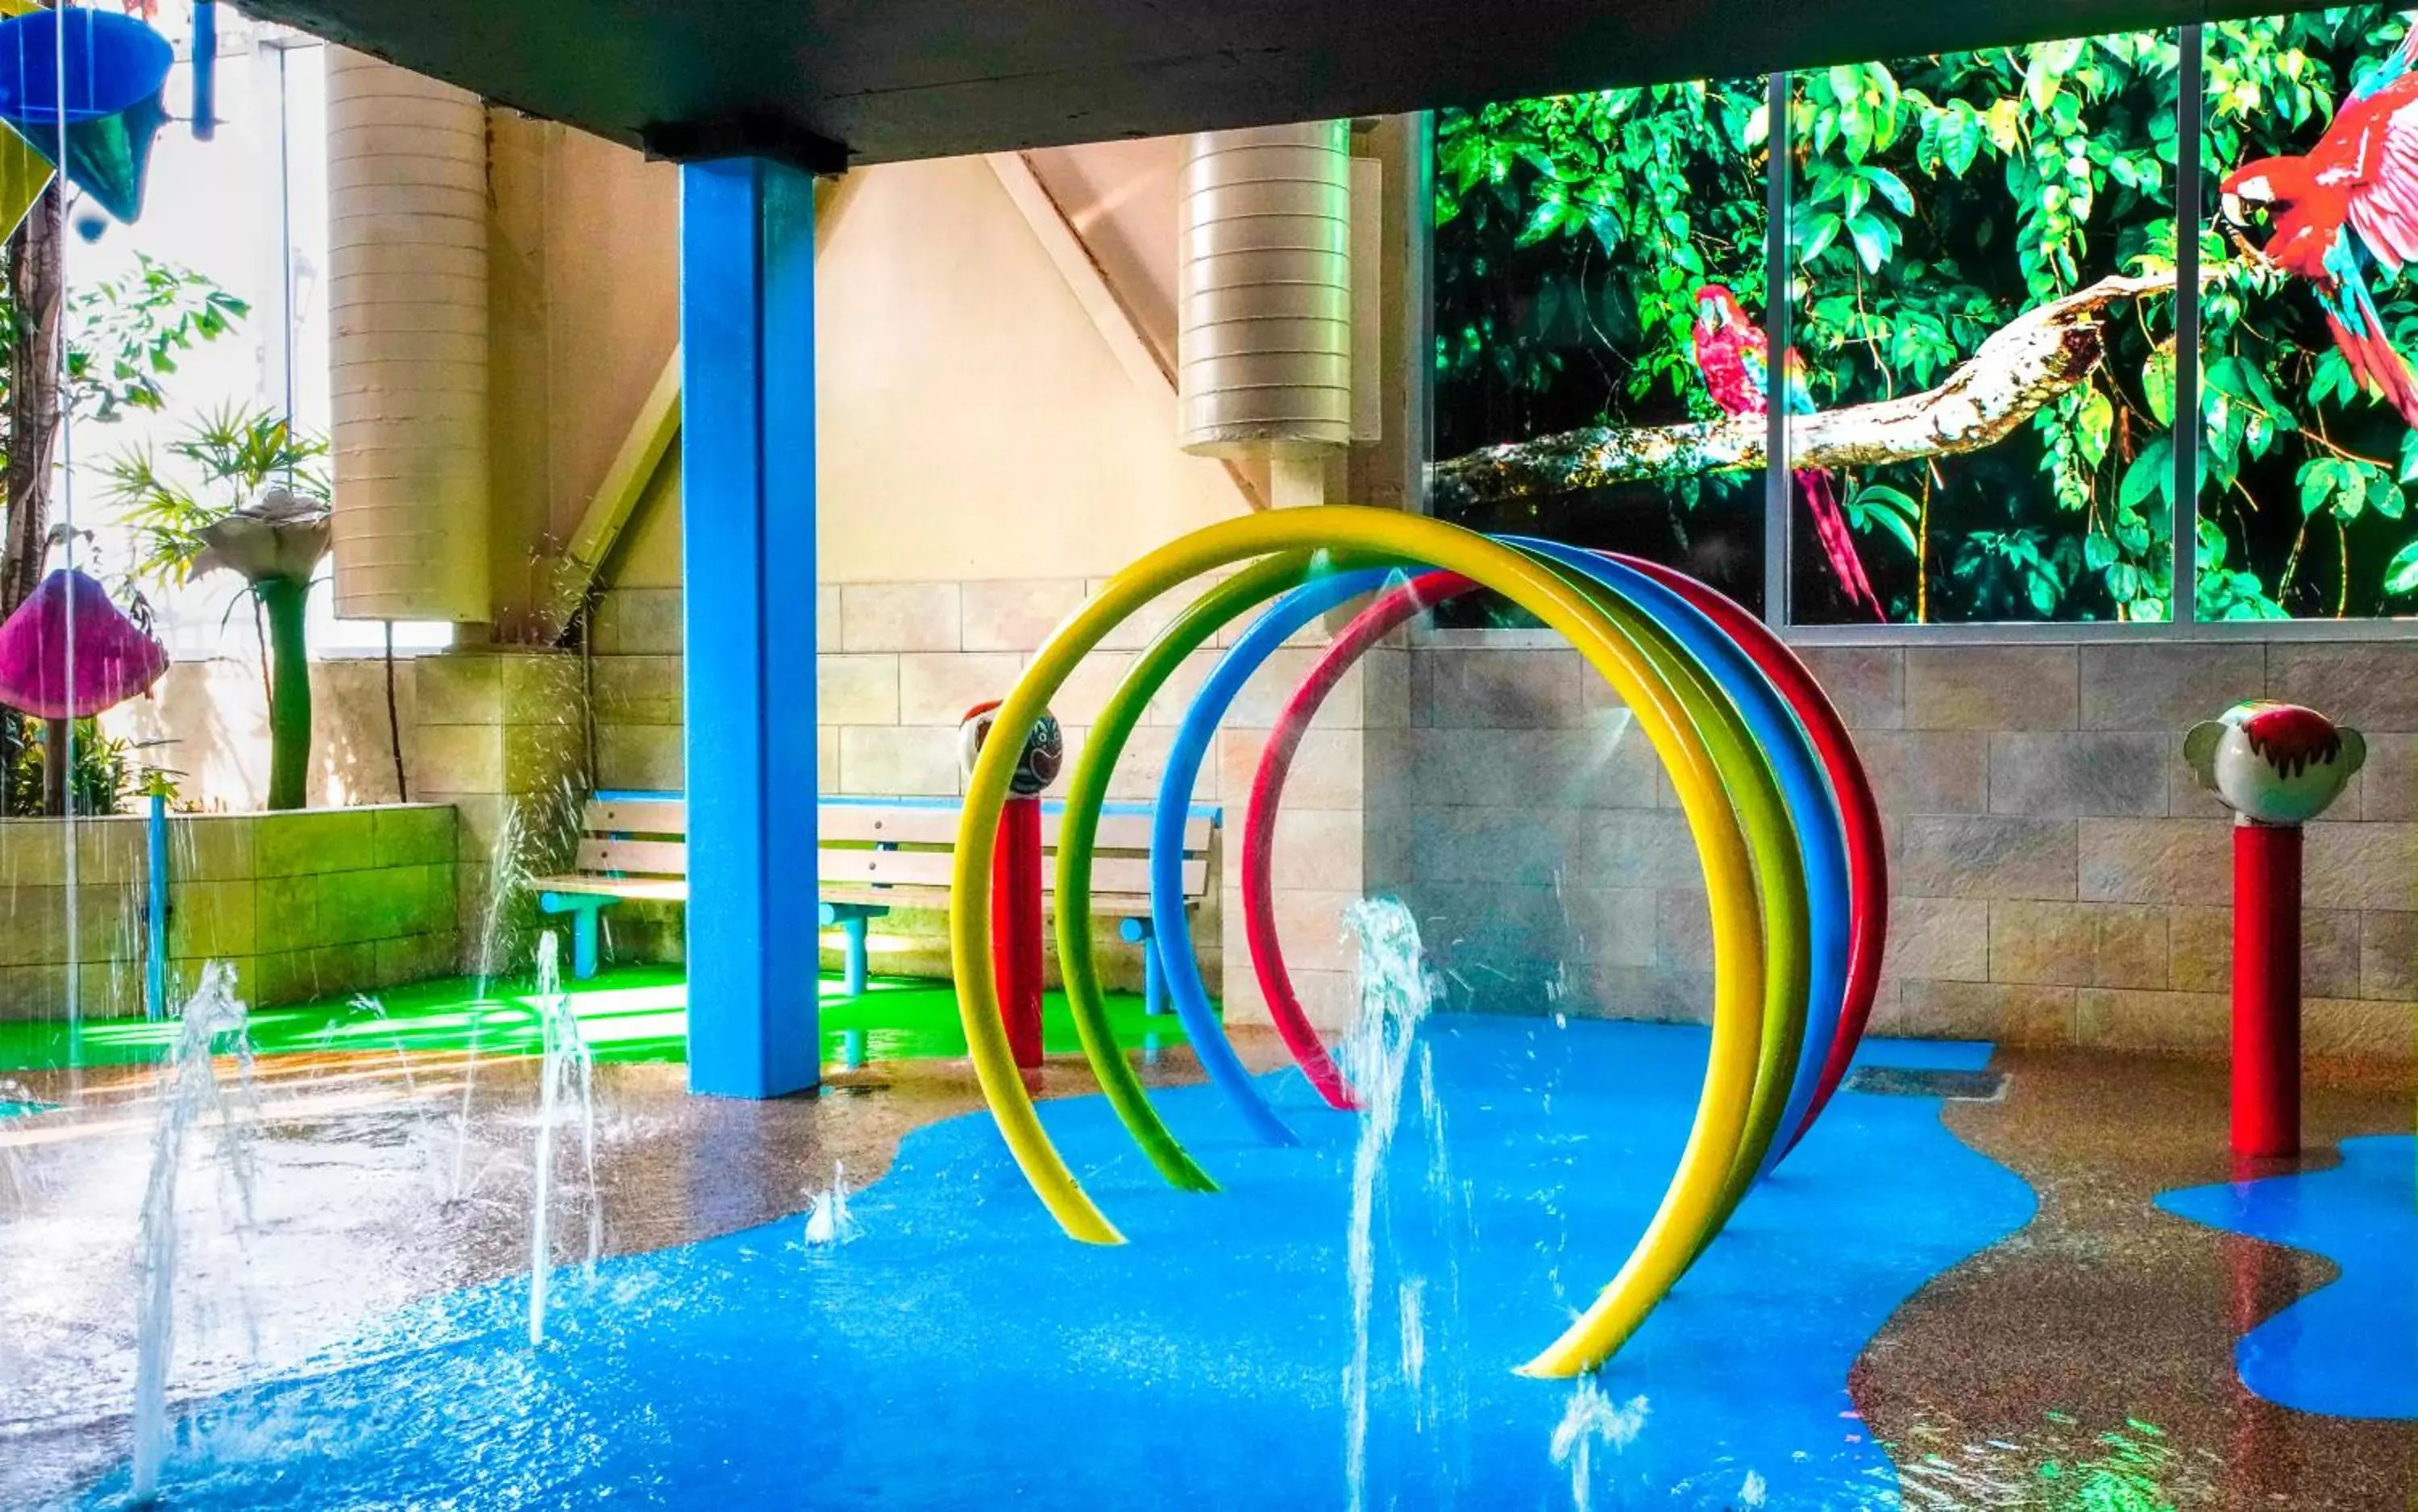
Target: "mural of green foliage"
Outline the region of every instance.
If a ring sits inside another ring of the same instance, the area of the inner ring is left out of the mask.
[[[1436,129],[1435,454],[1590,426],[1644,426],[1720,415],[1696,374],[1691,346],[1694,290],[1707,281],[1727,283],[1755,311],[1764,294],[1766,84],[1760,80],[1694,83],[1526,100],[1439,114]],[[1668,560],[1751,603],[1760,595],[1761,478],[1713,474],[1590,492],[1540,512],[1525,506],[1468,520],[1488,529],[1532,529]]]
[[[2018,310],[2071,293],[2108,273],[2169,274],[2174,267],[2174,192],[2180,62],[2173,33],[2123,35],[1830,69],[1797,80],[1791,105],[1801,191],[1791,223],[1798,337],[1824,405],[1857,403],[1930,387]],[[2165,619],[2171,578],[2173,299],[2141,300],[2105,324],[2106,359],[2090,379],[2040,410],[2025,431],[1983,454],[1874,469],[1847,489],[1850,523],[1894,538],[1873,556],[1892,619]],[[1799,618],[1825,619],[1804,575],[1796,584]]]
[[[1788,80],[1790,321],[1818,405],[1830,409],[1928,389],[2021,310],[2079,290],[2105,275],[2172,276],[2182,84],[2179,34],[2160,31],[1832,68]],[[1693,369],[1691,297],[1703,283],[1726,283],[1758,317],[1765,298],[1765,209],[1771,133],[1764,82],[1752,79],[1628,89],[1442,113],[1435,134],[1436,455],[1596,425],[1659,425],[1717,414]],[[2405,488],[2418,478],[2418,443],[2394,410],[2357,390],[2310,293],[2244,256],[2242,236],[2213,221],[2214,183],[2233,163],[2308,150],[2360,74],[2390,53],[2407,23],[2378,7],[2210,25],[2205,35],[2199,256],[2218,275],[2202,296],[2201,425],[2191,435],[2201,480],[2196,616],[2202,619],[2410,612],[2418,595],[2418,522],[2405,521]],[[2153,294],[2109,310],[2101,367],[1996,447],[1966,456],[1874,467],[1836,479],[1864,563],[1893,621],[2155,620],[2170,617],[2178,364],[2172,297]],[[1599,492],[1471,519],[1653,554],[1752,596],[1760,570],[1762,478],[1720,474]],[[1800,622],[1846,618],[1798,511],[1791,612]],[[2397,346],[2418,351],[2418,290],[2387,284],[2377,295]]]

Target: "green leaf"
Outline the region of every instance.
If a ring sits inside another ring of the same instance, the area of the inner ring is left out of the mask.
[[[1961,178],[1971,167],[1978,157],[1985,139],[1982,118],[1967,108],[1954,117],[1952,124],[1943,134],[1942,161],[1952,176]]]
[[[1551,237],[1559,228],[1565,210],[1565,203],[1557,198],[1549,198],[1537,206],[1518,238],[1517,244],[1524,247],[1540,242]]]
[[[1803,244],[1798,259],[1800,265],[1811,264],[1834,242],[1843,228],[1844,222],[1838,215],[1827,212],[1812,217],[1806,223]]]
[[[1888,168],[1869,163],[1860,170],[1861,176],[1902,215],[1910,216],[1914,214],[1914,200],[1911,191],[1899,176]]]
[[[1904,545],[1909,556],[1919,556],[1919,548],[1912,524],[1920,517],[1921,505],[1904,491],[1882,483],[1863,486],[1846,502],[1845,509],[1855,526],[1861,529],[1885,531]]]
[[[1847,231],[1868,273],[1877,274],[1888,260],[1891,249],[1892,237],[1887,224],[1870,216],[1856,216],[1847,222]]]
[[[2039,44],[2031,49],[2025,74],[2025,93],[2027,100],[2036,112],[2049,113],[2058,100],[2067,76],[2079,58],[2083,43],[2076,38]]]
[[[2309,395],[2313,404],[2335,403],[2348,404],[2355,393],[2355,385],[2347,361],[2338,349],[2329,345],[2319,356],[2309,387]]]
[[[2120,487],[2119,504],[2121,509],[2131,511],[2153,496],[2170,496],[2174,468],[2170,442],[2163,435],[2140,451],[2127,468]]]
[[[1888,510],[1876,510],[1866,517],[1871,523],[1890,535],[1903,545],[1909,557],[1919,557],[1920,549],[1912,527],[1905,517]]]
[[[2390,596],[2405,596],[2418,590],[2418,539],[2414,539],[2400,549],[2387,565],[2384,581],[2384,592]]]
[[[2114,417],[2113,405],[2104,391],[2093,388],[2082,404],[2076,418],[2078,439],[2084,460],[2093,468],[2104,458],[2112,438]]]
[[[2302,511],[2304,518],[2315,515],[2324,505],[2334,487],[2333,465],[2331,459],[2320,458],[2308,461],[2299,469],[2298,478]]]
[[[2173,422],[2176,384],[2174,344],[2170,340],[2156,346],[2142,367],[2141,381],[2145,397],[2153,416],[2161,425],[2171,426]]]

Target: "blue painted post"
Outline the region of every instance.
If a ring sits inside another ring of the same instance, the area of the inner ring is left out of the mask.
[[[574,979],[580,981],[589,980],[596,974],[599,965],[600,908],[589,908],[576,911],[574,920]]]
[[[166,1017],[168,972],[168,930],[170,901],[169,836],[164,796],[156,792],[149,797],[147,811],[148,893],[146,914],[145,1012],[147,1020],[160,1021]]]
[[[191,8],[191,132],[195,141],[211,141],[215,133],[215,60],[218,48],[216,0],[198,0]],[[282,53],[278,68],[283,68]]]
[[[1168,1012],[1168,991],[1161,941],[1152,919],[1147,917],[1129,917],[1120,923],[1120,934],[1125,940],[1142,945],[1143,994],[1146,1016],[1162,1016]]]
[[[814,239],[812,178],[768,160],[734,157],[682,167],[681,284],[685,757],[691,905],[686,909],[690,1089],[699,1093],[762,1099],[804,1090],[818,1081],[816,824]]]
[[[863,913],[851,913],[840,922],[847,942],[844,959],[844,992],[849,998],[862,997],[866,992],[868,974],[867,920]]]

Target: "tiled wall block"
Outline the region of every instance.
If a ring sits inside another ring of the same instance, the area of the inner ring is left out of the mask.
[[[2408,1058],[2418,1053],[2418,648],[2371,644],[2118,645],[2068,647],[1806,648],[1803,655],[1850,724],[1884,811],[1892,888],[1890,936],[1875,1030],[2186,1054],[2222,1053],[2227,1030],[2231,821],[2181,766],[2182,732],[2242,698],[2263,695],[2311,702],[2368,733],[2370,767],[2308,835],[2303,983],[2311,1052]],[[1409,763],[1410,893],[1454,989],[1474,1006],[1523,1010],[1545,997],[1581,1011],[1698,1018],[1708,1000],[1706,915],[1692,848],[1651,752],[1624,730],[1614,703],[1558,650],[1452,647],[1415,649]]]
[[[603,595],[591,638],[597,786],[613,789],[678,790],[682,787],[681,715],[681,598],[678,588],[616,588]],[[823,644],[835,643],[836,625],[822,631]]]
[[[476,648],[417,662],[417,719],[409,763],[414,799],[452,805],[460,818],[456,908],[462,921],[459,965],[467,973],[496,972],[527,963],[536,919],[533,901],[519,881],[568,866],[582,802],[595,785],[589,774],[588,673],[576,655],[539,649]],[[608,685],[620,707],[656,717],[678,710],[677,658],[652,649],[594,659],[600,703]],[[621,647],[678,646],[677,595],[672,595],[667,631],[661,594],[613,594],[599,616],[598,640]],[[598,746],[604,747],[607,726],[599,725]],[[611,786],[654,786],[616,780]]]
[[[236,967],[238,993],[256,1006],[344,996],[448,974],[455,969],[457,816],[448,804],[408,804],[272,814],[179,816],[170,819],[169,955],[173,991],[189,991],[205,961],[224,959]],[[142,1013],[150,893],[145,821],[137,816],[75,821],[74,907],[69,908],[66,822],[48,820],[0,820],[0,878],[7,880],[10,908],[0,921],[0,1017],[40,1017],[63,1013],[72,989],[89,1016],[121,1016]]]

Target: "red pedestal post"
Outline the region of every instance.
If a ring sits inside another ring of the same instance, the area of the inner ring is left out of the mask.
[[[2235,884],[2234,902],[2231,1145],[2236,1156],[2289,1157],[2300,1153],[2301,1003],[2300,1000],[2303,832],[2299,826],[2238,823],[2234,828]]]
[[[1042,1016],[1045,930],[1042,885],[1042,802],[1037,796],[1012,795],[1004,802],[992,864],[992,948],[1002,1015],[1016,1063],[1021,1067],[1039,1067],[1043,1061]]]

